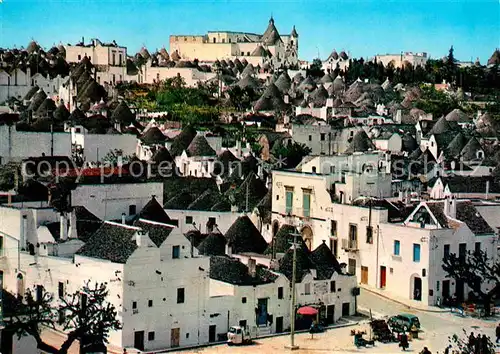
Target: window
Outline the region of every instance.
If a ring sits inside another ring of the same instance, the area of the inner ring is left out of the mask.
[[[225,43],[225,38],[223,38],[222,41],[222,43]]]
[[[283,295],[284,297],[283,293],[284,289],[283,287],[278,287],[278,299],[283,299]]]
[[[97,81],[100,85],[101,80],[100,82],[100,76],[97,76]]]
[[[393,252],[395,256],[400,256],[400,242],[399,240],[395,240],[394,243],[394,250]]]
[[[466,243],[460,243],[459,246],[459,258],[463,263],[465,260],[465,259],[467,251],[467,247]]]
[[[119,65],[122,65],[123,63],[123,58],[121,52],[119,55]]]
[[[209,217],[207,224],[207,228],[208,232],[213,232],[214,228],[217,226],[216,223],[216,218],[214,217]]]
[[[476,242],[475,245],[475,253],[478,254],[480,253],[481,249],[481,244],[480,242]]]
[[[241,52],[241,56],[244,56],[246,54],[243,52]]]
[[[335,220],[331,220],[331,236],[337,236],[337,221]]]
[[[352,248],[354,247],[356,242],[357,242],[357,225],[355,224],[350,224],[349,227],[349,235],[350,247]]]
[[[420,244],[413,244],[413,261],[416,262],[420,262]]]
[[[134,301],[132,303],[132,309],[137,309],[137,303],[138,302]]]
[[[112,76],[112,82],[114,85],[116,81],[116,77],[114,73]]]
[[[335,166],[330,166],[330,174],[334,174],[336,171]]]
[[[448,257],[450,253],[450,246],[449,244],[445,244],[444,247],[444,258]]]
[[[80,62],[81,58],[81,55],[78,55],[78,59]]]
[[[246,297],[242,297],[242,302],[243,304],[247,303],[247,298]]]
[[[293,187],[285,187],[286,193],[286,211],[284,211],[288,214],[290,214],[292,213],[293,201]]]
[[[311,286],[310,286],[311,284],[310,283],[306,283],[304,286],[304,294],[306,295],[310,295],[311,291],[311,288],[310,290]]]
[[[247,321],[245,320],[240,320],[239,322],[239,326],[243,328],[246,328],[247,324]]]
[[[129,215],[135,215],[136,213],[136,205],[129,205]]]
[[[179,259],[180,257],[180,246],[177,245],[172,247],[172,258],[175,259]]]
[[[426,269],[422,269],[422,277],[426,277]]]
[[[185,289],[183,288],[178,288],[177,291],[177,303],[184,303],[185,297]]]
[[[60,325],[64,324],[65,320],[65,311],[60,309],[59,311],[58,309],[58,324]]]
[[[186,216],[185,219],[185,223],[188,224],[192,224],[193,222],[193,217],[191,216]]]
[[[309,217],[310,215],[310,206],[311,194],[311,190],[309,189],[303,189],[303,216],[305,217]]]
[[[367,226],[366,229],[366,242],[369,244],[373,244],[373,227],[371,226]]]
[[[115,62],[116,56],[114,52],[112,54],[112,65],[113,65],[117,64]]]
[[[320,140],[323,141],[325,140],[325,133],[321,133],[320,136]]]
[[[330,292],[336,292],[336,281],[330,281]]]
[[[148,300],[148,307],[153,307],[153,300]]]
[[[64,296],[64,284],[63,282],[59,282],[58,285],[58,294],[59,298],[63,298]]]
[[[436,284],[436,291],[439,292],[440,290],[440,281],[437,281]]]
[[[279,200],[279,195],[276,195],[276,200]]]
[[[3,256],[3,236],[0,236],[0,256]]]
[[[309,141],[312,141],[312,135],[309,135],[308,138]]]
[[[250,52],[248,50],[247,55],[248,56],[250,56]]]
[[[155,339],[155,332],[148,332],[148,341],[154,341]]]
[[[37,285],[36,288],[36,299],[37,301],[41,301],[43,296],[43,286],[41,285]]]

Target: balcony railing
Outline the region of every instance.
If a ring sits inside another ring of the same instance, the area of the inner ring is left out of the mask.
[[[342,239],[342,249],[346,250],[347,251],[358,251],[358,245],[357,240],[354,240]]]

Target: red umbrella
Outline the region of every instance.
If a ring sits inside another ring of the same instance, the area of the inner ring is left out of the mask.
[[[317,310],[314,308],[309,306],[305,306],[303,307],[302,307],[297,310],[297,314],[309,316],[314,316],[318,314],[318,310]]]

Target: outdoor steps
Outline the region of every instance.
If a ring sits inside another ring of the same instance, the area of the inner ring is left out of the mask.
[[[258,327],[257,332],[257,336],[259,337],[263,336],[267,336],[271,334],[271,326],[267,326],[265,327]]]

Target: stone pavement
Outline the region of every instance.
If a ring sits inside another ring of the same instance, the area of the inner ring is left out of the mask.
[[[371,287],[367,285],[361,284],[360,287],[364,290],[378,295],[382,297],[410,308],[422,311],[433,312],[450,312],[450,309],[437,307],[438,306],[431,306],[425,305],[418,301],[408,299],[404,299],[385,292],[385,290]]]

